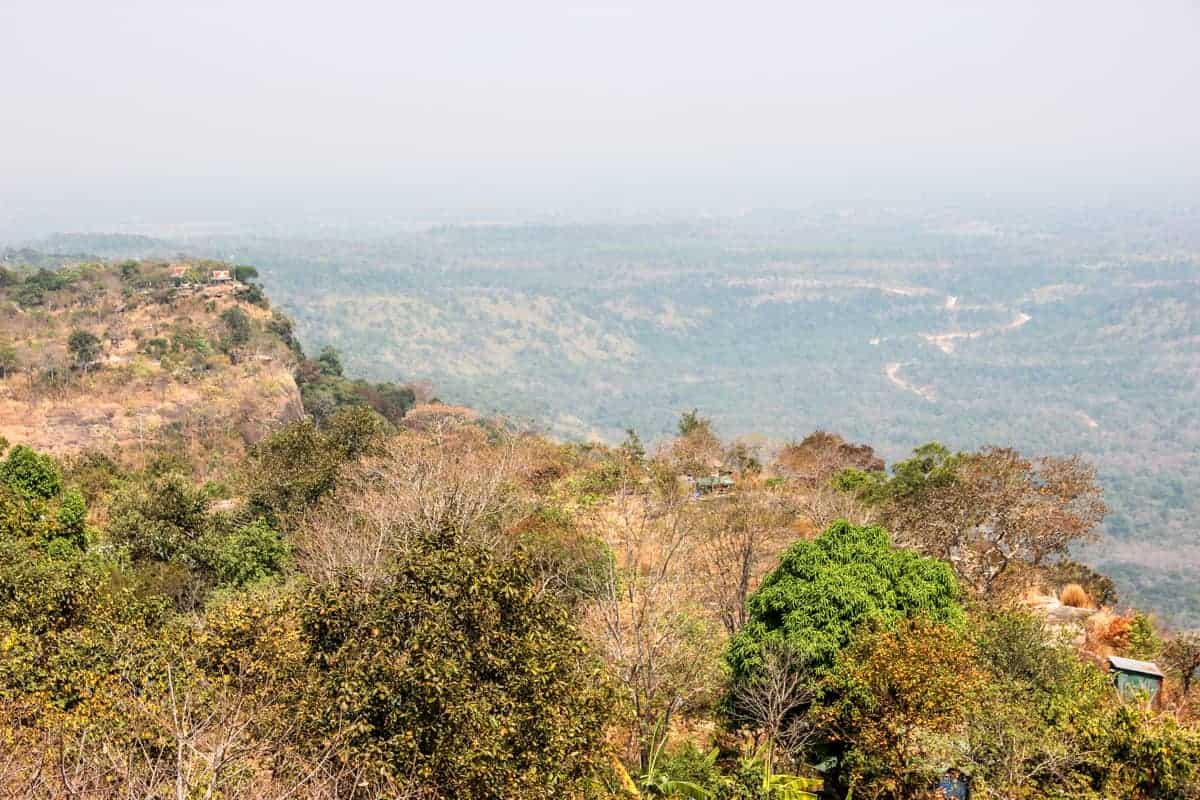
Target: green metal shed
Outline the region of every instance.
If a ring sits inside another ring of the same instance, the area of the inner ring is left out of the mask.
[[[716,475],[696,478],[694,481],[695,490],[697,494],[705,494],[722,491],[732,488],[734,482],[732,478],[726,475]]]
[[[1162,686],[1164,675],[1154,662],[1143,661],[1115,656],[1109,656],[1108,663],[1118,692],[1125,701],[1141,699],[1152,705],[1156,703]]]

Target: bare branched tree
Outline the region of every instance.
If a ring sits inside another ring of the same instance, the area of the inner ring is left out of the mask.
[[[1180,705],[1186,708],[1196,676],[1200,671],[1200,631],[1180,632],[1168,640],[1163,649],[1162,662],[1171,673],[1178,675],[1180,683]]]
[[[692,503],[687,510],[685,523],[693,533],[700,558],[697,563],[702,575],[704,593],[729,634],[735,633],[746,623],[746,600],[766,572],[777,563],[779,553],[796,537],[793,526],[795,515],[786,497],[766,491],[751,491],[711,497],[702,502]]]
[[[821,532],[836,520],[844,519],[855,525],[864,525],[876,522],[876,512],[871,506],[850,492],[839,491],[827,485],[820,485],[796,494],[793,501],[798,515],[809,521],[814,532]]]
[[[815,681],[803,660],[790,648],[780,645],[767,649],[762,670],[752,680],[736,689],[733,707],[735,719],[763,740],[764,752],[768,770],[773,770],[777,758],[795,764],[817,736],[817,730],[805,712],[810,707],[815,696]]]
[[[169,667],[161,692],[142,680],[126,683],[124,693],[111,695],[113,717],[82,724],[63,715],[59,723],[28,731],[12,725],[1,735],[19,738],[20,745],[0,750],[0,797],[9,800],[46,800],[69,797],[73,800],[191,799],[266,800],[426,800],[432,796],[415,780],[367,773],[360,760],[347,757],[345,728],[339,727],[315,751],[298,747],[295,725],[281,721],[274,686],[266,685],[253,690],[237,682],[196,681]]]
[[[306,573],[320,580],[348,572],[369,583],[381,577],[388,563],[411,545],[414,537],[427,536],[456,541],[473,540],[492,548],[507,547],[503,532],[516,514],[519,506],[511,488],[518,466],[513,443],[506,439],[492,445],[482,441],[482,432],[472,426],[446,424],[427,432],[407,433],[389,440],[378,454],[364,460],[340,481],[339,489],[310,514],[296,534],[299,563]]]
[[[644,768],[658,737],[670,728],[676,716],[711,700],[720,684],[720,639],[717,626],[710,621],[696,587],[696,534],[685,522],[685,495],[680,491],[648,492],[629,477],[611,500],[585,518],[583,525],[592,527],[612,547],[613,557],[606,568],[596,573],[590,594],[594,599],[587,611],[589,629],[627,696],[632,718],[627,745]]]

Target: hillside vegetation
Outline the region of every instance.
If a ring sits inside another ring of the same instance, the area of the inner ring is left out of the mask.
[[[462,403],[530,421],[559,436],[617,442],[629,426],[653,442],[669,435],[679,412],[697,405],[730,435],[758,435],[778,446],[806,431],[824,427],[871,444],[891,462],[932,438],[964,450],[997,444],[1050,455],[1080,454],[1096,465],[1109,503],[1104,538],[1079,555],[1113,575],[1125,594],[1179,624],[1200,625],[1195,587],[1200,575],[1200,244],[1200,224],[1194,207],[1138,211],[1091,207],[1030,211],[989,208],[749,214],[735,218],[576,224],[441,226],[418,232],[323,238],[199,236],[186,244],[203,252],[238,252],[259,264],[272,295],[296,317],[298,336],[312,347],[334,345],[346,354],[349,369],[377,379],[423,378]]]
[[[722,439],[699,411],[686,412],[657,448],[627,430],[618,445],[564,443],[425,396],[411,386],[352,379],[334,349],[307,359],[243,268],[234,288],[144,286],[169,265],[140,262],[9,273],[6,290],[19,318],[42,320],[14,341],[25,348],[4,385],[20,403],[115,393],[131,363],[165,376],[167,396],[218,372],[228,393],[257,378],[251,363],[287,370],[304,408],[256,427],[205,434],[168,423],[152,436],[117,441],[55,437],[56,419],[32,417],[29,439],[7,441],[0,455],[0,792],[15,798],[696,798],[758,800],[930,798],[940,783],[969,779],[974,798],[1200,799],[1200,634],[1169,630],[1122,604],[1111,579],[1069,559],[1072,546],[1097,535],[1106,506],[1095,472],[1085,461],[990,448],[962,452],[929,442],[888,468],[872,448],[821,430],[773,449]],[[120,351],[87,322],[140,313],[139,324],[195,326],[187,344]],[[1109,655],[1157,660],[1167,677],[1156,697],[1117,691],[1105,669]],[[122,295],[125,311],[91,307]]]
[[[87,451],[144,453],[169,439],[175,449],[187,452],[206,474],[229,469],[230,463],[205,463],[205,457],[238,457],[244,444],[260,438],[268,428],[300,417],[302,408],[293,372],[298,360],[289,322],[270,311],[260,289],[238,281],[211,283],[211,271],[223,264],[128,262],[121,266],[81,261],[58,269],[4,270],[0,275],[0,355],[5,379],[0,383],[0,435],[57,454]]]

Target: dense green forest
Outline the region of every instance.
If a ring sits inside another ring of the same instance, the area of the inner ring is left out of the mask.
[[[701,407],[723,433],[778,445],[820,427],[870,443],[891,461],[931,438],[965,449],[994,443],[1059,455],[1079,453],[1096,464],[1107,493],[1106,539],[1079,553],[1114,576],[1126,597],[1177,623],[1200,623],[1200,577],[1200,389],[1200,227],[1193,207],[1135,211],[1100,207],[1026,210],[943,208],[921,212],[753,213],[738,217],[639,223],[439,226],[420,231],[313,236],[200,235],[174,243],[126,237],[60,237],[40,245],[60,251],[233,253],[258,265],[272,297],[296,318],[298,337],[312,350],[335,345],[351,371],[378,380],[427,380],[444,398],[522,419],[560,437],[618,441],[629,426],[653,442],[667,436],[682,409]]]

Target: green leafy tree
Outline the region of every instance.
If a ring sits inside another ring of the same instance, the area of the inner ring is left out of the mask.
[[[68,541],[78,548],[83,549],[86,545],[86,525],[87,508],[83,494],[77,489],[69,489],[64,494],[57,515],[57,525],[55,531],[55,538]]]
[[[222,338],[223,349],[228,350],[244,346],[249,342],[251,334],[251,326],[250,319],[242,309],[236,307],[232,307],[221,313],[220,318],[225,327],[225,332]]]
[[[344,373],[340,355],[337,349],[327,344],[320,352],[316,360],[322,375],[334,377],[342,377]]]
[[[62,487],[61,474],[58,466],[52,457],[38,452],[24,445],[15,445],[8,453],[4,461],[0,466],[0,479],[24,497],[45,500],[52,498],[60,492]]]
[[[711,430],[711,420],[700,415],[697,409],[693,409],[682,414],[678,423],[678,436],[685,437],[701,430]]]
[[[353,381],[352,391],[356,398],[351,404],[363,404],[367,405],[390,423],[398,423],[415,403],[415,393],[411,388],[393,383],[378,383],[374,384],[364,381]]]
[[[234,279],[242,283],[246,283],[254,279],[259,277],[259,272],[254,266],[246,265],[239,265],[234,267],[233,272]]]
[[[966,751],[977,788],[998,797],[1053,797],[1086,796],[1080,789],[1096,757],[1096,744],[1085,731],[1101,732],[1115,702],[1110,680],[1095,667],[1080,660],[1048,631],[1042,618],[1032,613],[984,608],[972,619],[977,662],[987,678],[972,700]]]
[[[387,579],[364,586],[352,576],[315,587],[305,603],[304,630],[321,683],[310,707],[319,713],[310,722],[313,737],[321,740],[335,716],[349,725],[351,752],[371,770],[411,778],[428,796],[474,798],[555,798],[583,796],[603,761],[605,729],[612,700],[600,666],[589,654],[565,607],[541,591],[523,555],[502,558],[484,549],[436,537],[400,557]]]
[[[346,408],[333,415],[322,428],[311,418],[298,420],[275,432],[254,445],[248,454],[247,487],[251,510],[274,524],[302,514],[334,488],[340,467],[369,451],[383,431],[383,420],[369,408]]]
[[[99,358],[101,350],[101,344],[100,339],[89,331],[78,329],[71,333],[68,339],[68,350],[76,367],[85,370]]]
[[[644,445],[642,441],[634,428],[627,428],[625,432],[625,438],[619,447],[619,450],[624,457],[634,462],[638,462],[645,458],[646,453]]]
[[[283,538],[264,521],[258,520],[248,525],[242,526],[229,534],[213,533],[206,536],[200,547],[205,566],[211,570],[219,584],[241,586],[280,572],[291,550]]]
[[[274,311],[270,320],[267,321],[266,326],[267,331],[278,337],[295,353],[300,354],[300,346],[298,341],[295,336],[293,323],[291,319],[284,315]]]
[[[1161,652],[1163,645],[1161,638],[1157,635],[1152,620],[1141,612],[1135,614],[1131,622],[1128,635],[1128,656],[1139,659],[1153,659]]]
[[[66,270],[53,270],[41,268],[26,278],[25,283],[29,285],[36,286],[47,291],[58,291],[68,286],[70,282]]]
[[[850,640],[855,628],[868,621],[890,625],[918,614],[938,623],[959,627],[964,623],[957,582],[949,565],[891,545],[887,532],[877,526],[855,526],[843,520],[834,523],[814,540],[796,542],[783,555],[780,564],[748,599],[748,623],[732,639],[727,657],[736,682],[751,679],[762,668],[769,648],[786,648],[818,675],[832,666],[837,655]]]
[[[929,442],[914,449],[912,458],[897,463],[893,466],[891,477],[880,470],[867,470],[851,467],[833,476],[834,485],[838,488],[855,492],[872,503],[893,502],[916,497],[935,488],[949,486],[955,482],[959,466],[964,456],[960,453],[953,453],[939,442]]]
[[[133,559],[165,562],[188,557],[191,546],[206,531],[208,499],[201,489],[195,487],[181,474],[169,473],[136,484],[118,493],[112,501],[109,534],[113,540],[128,547]]]
[[[45,303],[45,289],[38,285],[27,281],[21,285],[16,294],[16,300],[19,305],[26,308],[30,308],[40,306]]]
[[[878,627],[859,628],[850,646],[840,653],[824,691],[835,700],[817,712],[830,739],[841,747],[840,767],[843,780],[856,796],[904,799],[924,798],[946,766],[955,766],[956,743],[965,738],[972,705],[985,678],[975,663],[971,641],[962,631],[919,618],[905,620],[893,629]]]
[[[40,636],[76,626],[88,618],[100,587],[104,585],[110,565],[75,550],[70,558],[50,558],[28,538],[23,540],[0,536],[0,637],[6,629]],[[56,665],[46,664],[48,653],[56,643],[47,639],[38,649],[43,660],[39,662],[31,658],[26,665],[32,675],[5,674],[4,661],[13,666],[0,646],[0,696],[4,691],[4,684],[11,680],[48,679],[44,672],[49,668],[51,672]]]
[[[1104,748],[1095,763],[1103,798],[1118,797],[1134,800],[1194,800],[1200,796],[1200,732],[1194,727],[1183,726],[1168,715],[1161,715],[1123,703],[1104,723],[1103,734],[1096,737],[1098,746]]]
[[[338,467],[343,459],[310,417],[292,423],[266,437],[252,447],[248,455],[248,493],[251,510],[272,519],[293,511],[299,511],[312,506],[334,487]]]

